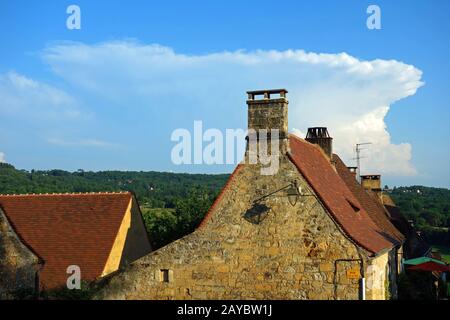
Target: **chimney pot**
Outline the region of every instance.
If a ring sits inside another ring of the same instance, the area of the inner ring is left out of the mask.
[[[248,96],[248,100],[255,100],[256,95],[257,96],[263,96],[263,99],[267,100],[279,100],[277,99],[271,99],[271,95],[278,94],[280,99],[285,99],[288,92],[286,89],[267,89],[265,90],[261,90],[247,91]]]
[[[319,145],[321,148],[330,159],[332,158],[332,139],[334,138],[330,137],[330,136],[326,127],[310,127],[312,128],[308,128],[307,134],[305,140],[311,143]]]

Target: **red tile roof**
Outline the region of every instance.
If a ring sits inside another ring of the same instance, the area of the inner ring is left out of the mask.
[[[382,228],[375,224],[363,206],[349,189],[331,164],[330,161],[319,147],[291,134],[289,141],[291,150],[289,156],[300,172],[307,181],[331,215],[334,220],[351,239],[361,247],[373,254],[379,253],[380,251],[391,248],[393,245],[390,238]],[[356,212],[354,207],[361,209]]]
[[[394,245],[398,245],[402,243],[405,238],[401,232],[395,228],[395,226],[389,221],[388,213],[374,192],[366,190],[357,182],[354,175],[350,171],[338,155],[334,154],[333,159],[337,172],[341,178],[366,211],[375,224],[383,230],[390,241]]]
[[[100,276],[104,268],[125,213],[132,197],[132,193],[87,193],[83,194],[50,194],[28,195],[0,195],[0,204],[10,223],[16,232],[24,242],[44,260],[44,266],[40,274],[40,283],[42,289],[52,289],[65,285],[68,276],[66,272],[68,265],[78,265],[81,270],[81,277],[85,280],[92,280]]]

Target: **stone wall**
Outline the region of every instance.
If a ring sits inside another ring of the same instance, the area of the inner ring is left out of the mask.
[[[274,176],[261,176],[259,165],[241,165],[209,219],[193,233],[143,257],[127,267],[121,272],[106,280],[97,298],[114,299],[359,299],[359,279],[350,278],[347,271],[360,269],[360,256],[354,244],[345,237],[316,198],[311,196],[301,198],[293,207],[283,192],[278,193],[261,202],[260,206],[252,206],[253,200],[285,186],[295,179],[306,193],[312,192],[293,164],[283,155],[278,173]],[[264,206],[269,210],[265,215]]]
[[[390,257],[389,258],[389,270],[390,268],[389,275],[390,279],[389,280],[389,297],[386,298],[394,299],[398,299],[398,282],[399,274],[403,273],[402,266],[403,250],[403,246],[394,249],[389,252]]]
[[[381,188],[381,183],[380,176],[376,175],[364,175],[362,176],[361,177],[361,183],[363,187],[364,188],[370,190],[380,190]]]
[[[399,255],[401,258],[402,252],[402,247],[398,248],[395,248],[369,260],[366,270],[366,299],[372,300],[376,300],[397,299],[397,287],[398,275],[400,272],[400,266]]]
[[[366,271],[366,299],[371,300],[385,300],[386,298],[387,289],[386,287],[388,279],[388,269],[389,253],[385,253],[371,260]]]
[[[287,136],[288,132],[288,103],[287,99],[281,98],[280,99],[260,100],[247,100],[248,108],[248,127],[257,131],[264,129],[269,130],[274,129],[278,129],[281,136]]]
[[[37,280],[36,278],[39,267],[39,260],[21,241],[10,225],[3,211],[0,208],[0,299],[11,299],[21,292],[21,294],[31,294],[35,293]]]

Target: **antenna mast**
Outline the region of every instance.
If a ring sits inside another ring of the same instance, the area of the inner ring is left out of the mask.
[[[356,158],[355,158],[357,162],[357,178],[358,182],[361,182],[361,177],[360,179],[361,173],[360,159],[362,158],[360,155],[361,150],[365,149],[360,147],[363,145],[368,145],[373,143],[369,142],[366,142],[364,143],[357,143],[356,146],[355,151],[356,149]]]

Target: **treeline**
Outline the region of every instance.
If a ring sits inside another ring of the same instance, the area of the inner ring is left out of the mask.
[[[158,248],[193,231],[200,222],[224,184],[228,176],[227,174],[190,174],[159,172],[111,171],[92,172],[80,170],[73,172],[58,170],[17,170],[11,164],[0,163],[0,194],[51,193],[131,191],[135,194],[141,206],[145,223],[151,239],[153,248]]]
[[[215,198],[216,194],[213,195],[194,189],[186,197],[178,199],[175,204],[175,208],[171,209],[167,208],[152,208],[141,206],[141,209],[146,227],[149,233],[153,249],[159,248],[194,231],[204,217]]]
[[[446,228],[450,227],[450,190],[442,188],[436,188],[420,186],[412,186],[410,187],[400,187],[392,189],[391,196],[395,202],[401,209],[403,213],[408,219],[412,220],[417,227],[429,226],[432,227],[442,227]]]
[[[71,172],[60,170],[17,170],[11,165],[0,162],[0,194],[87,192],[114,191],[132,191],[136,196],[141,206],[146,224],[155,248],[162,246],[192,231],[199,223],[226,181],[228,174],[183,174],[179,173],[131,171],[105,171],[95,172],[79,170],[75,172]],[[417,229],[423,232],[430,243],[450,245],[450,190],[442,188],[436,188],[420,186],[394,188],[390,193],[394,200],[408,220],[412,221]]]
[[[130,191],[134,192],[140,204],[152,208],[175,208],[178,200],[189,196],[195,190],[214,195],[221,189],[227,178],[227,174],[191,174],[160,172],[114,171],[105,171],[95,172],[79,170],[75,172],[71,172],[60,170],[17,170],[11,164],[0,163],[0,194],[49,193],[119,191]]]
[[[450,190],[443,188],[438,188],[419,186],[411,186],[409,187],[402,187],[394,188],[391,192],[391,196],[407,219],[412,221],[417,230],[421,232],[430,243],[450,246]]]

